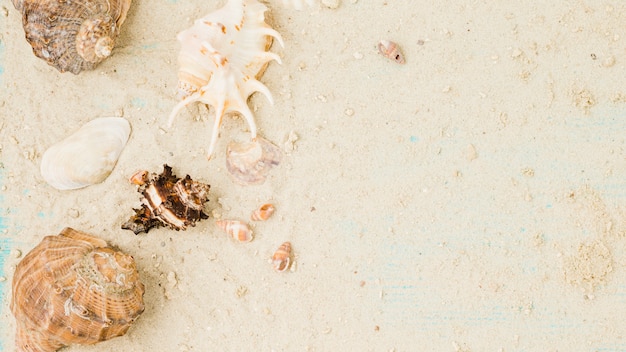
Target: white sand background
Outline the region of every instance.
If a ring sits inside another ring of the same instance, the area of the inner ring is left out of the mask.
[[[213,119],[211,111],[197,105],[181,112],[171,130],[161,130],[176,99],[178,32],[190,26],[193,20],[221,6],[225,1],[134,0],[113,56],[90,72],[61,74],[34,56],[24,37],[20,16],[9,0],[0,0],[0,154],[1,268],[0,344],[12,352],[15,323],[9,309],[11,280],[19,250],[25,254],[43,238],[69,226],[101,237],[134,256],[146,287],[145,311],[126,336],[88,347],[72,346],[71,351],[626,351],[626,259],[626,174],[624,128],[626,124],[626,5],[621,1],[568,1],[540,2],[343,0],[336,10],[320,4],[298,12],[275,0],[268,4],[273,23],[285,40],[285,48],[274,45],[284,64],[271,63],[261,80],[274,94],[274,107],[258,94],[251,98],[261,135],[285,149],[284,161],[261,186],[240,186],[231,181],[223,165],[227,142],[248,138],[244,120],[226,119],[214,160],[204,158]],[[268,222],[255,224],[255,240],[249,244],[237,244],[216,229],[213,217],[182,233],[162,228],[138,235],[119,228],[139,204],[139,195],[126,179],[139,168],[159,172],[166,162],[178,173],[211,184],[210,208],[223,217],[246,219],[252,209],[269,199],[278,209]],[[46,184],[38,172],[42,153],[50,146],[94,117],[122,115],[132,124],[132,135],[111,176],[104,183],[75,191],[59,192]],[[275,273],[267,261],[275,249],[284,241],[291,240],[296,258],[295,272]],[[375,44],[383,38],[398,42],[406,55],[407,65],[398,65],[377,54]]]

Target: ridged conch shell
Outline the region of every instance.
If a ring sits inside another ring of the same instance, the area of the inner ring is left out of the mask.
[[[66,227],[58,236],[45,236],[41,243],[28,253],[16,267],[13,279],[11,309],[17,323],[16,346],[19,351],[50,352],[71,344],[92,344],[123,335],[144,310],[143,296],[145,288],[140,279],[133,257],[111,247],[103,240]]]
[[[40,169],[42,176],[46,182],[55,188],[61,190],[77,189],[104,181],[112,171],[129,137],[131,129],[127,120],[117,117],[105,117],[95,119],[87,123],[74,133],[46,150],[42,158]]]
[[[227,234],[234,239],[239,242],[249,242],[253,239],[253,235],[252,231],[249,226],[245,223],[241,221],[235,220],[219,220],[215,222],[217,226],[221,229]]]
[[[172,125],[174,118],[183,107],[194,102],[199,102],[213,106],[215,113],[215,120],[208,152],[209,159],[216,145],[222,118],[226,113],[239,113],[245,118],[249,126],[252,138],[256,138],[257,130],[253,114],[247,104],[248,97],[257,91],[264,94],[272,104],[273,100],[268,88],[258,80],[271,60],[282,62],[277,54],[268,51],[274,37],[283,45],[280,35],[264,21],[266,6],[255,0],[229,0],[225,6],[195,21],[192,27],[179,33],[177,37],[182,46],[178,59],[180,67],[178,88],[181,101],[173,108],[168,121],[168,128]]]
[[[184,178],[178,178],[172,171],[171,167],[164,165],[164,171],[160,174],[148,175],[147,171],[140,171],[131,176],[131,183],[139,185],[138,192],[142,194],[142,208],[134,209],[135,214],[121,227],[132,231],[136,234],[149,231],[153,227],[166,226],[176,230],[185,230],[189,226],[195,226],[196,222],[208,218],[203,208],[208,199],[210,185],[195,181],[188,175]]]
[[[273,215],[275,209],[274,205],[267,203],[262,205],[259,208],[252,212],[251,216],[251,220],[256,221],[264,221],[266,220]]]
[[[291,242],[284,242],[275,252],[272,257],[272,264],[275,270],[279,272],[283,272],[289,268],[291,264]]]
[[[265,139],[259,137],[249,142],[232,142],[227,146],[226,155],[226,164],[227,170],[234,180],[243,185],[252,185],[264,183],[271,169],[280,164],[282,157],[282,152],[278,147]]]
[[[33,50],[34,54],[62,72],[68,71],[77,74],[84,70],[91,70],[101,61],[110,56],[116,40],[131,4],[131,0],[73,0],[69,1],[53,0],[13,0],[13,4],[22,15],[22,20],[26,38]]]

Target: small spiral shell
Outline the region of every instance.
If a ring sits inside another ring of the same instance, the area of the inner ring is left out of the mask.
[[[397,43],[387,40],[381,40],[377,46],[379,53],[388,58],[394,61],[399,64],[405,64],[405,60],[400,48]]]
[[[274,268],[277,272],[284,272],[290,267],[291,263],[291,242],[284,242],[275,252],[272,257],[272,264]]]
[[[147,170],[140,170],[136,172],[129,178],[129,181],[133,184],[138,185],[140,186],[144,184],[148,181],[149,173]]]
[[[264,221],[266,220],[274,214],[275,208],[272,204],[267,203],[262,205],[259,208],[252,212],[251,216],[251,220],[256,221]]]
[[[235,220],[217,220],[216,225],[220,228],[227,234],[239,242],[250,242],[253,238],[253,233],[249,226],[245,223],[241,221]]]

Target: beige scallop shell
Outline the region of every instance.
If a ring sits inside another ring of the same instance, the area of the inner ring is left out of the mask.
[[[50,0],[13,0],[13,4],[22,14],[22,20],[26,39],[32,47],[34,54],[62,72],[68,71],[77,74],[83,70],[91,70],[101,61],[110,56],[123,23],[131,4],[131,0],[74,0],[70,1]]]
[[[127,120],[117,117],[105,117],[95,119],[87,123],[71,135],[47,149],[42,158],[40,169],[42,176],[47,183],[60,190],[67,190],[81,188],[104,181],[112,171],[130,135],[130,125]]]
[[[11,309],[17,323],[16,346],[19,351],[29,351],[50,352],[71,344],[92,344],[125,334],[131,325],[144,310],[143,295],[145,286],[141,283],[133,257],[111,247],[103,240],[66,227],[58,236],[45,236],[41,243],[28,253],[16,267],[13,279]]]

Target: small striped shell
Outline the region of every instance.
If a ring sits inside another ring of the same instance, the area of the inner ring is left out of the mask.
[[[92,344],[123,335],[144,310],[143,296],[144,286],[141,281],[133,257],[111,247],[103,240],[66,227],[58,236],[48,236],[22,259],[15,269],[12,291],[11,310],[17,322],[16,347],[20,351],[51,352],[71,344]]]
[[[173,109],[168,120],[168,128],[172,125],[173,121],[180,110],[187,105],[198,102],[212,106],[215,112],[215,119],[208,151],[208,158],[210,158],[216,145],[222,118],[229,113],[238,113],[244,117],[250,128],[251,138],[256,138],[257,130],[253,114],[247,104],[248,99],[254,92],[262,92],[272,104],[273,100],[268,88],[258,80],[271,60],[281,62],[278,55],[268,51],[274,38],[283,45],[280,35],[265,22],[266,6],[256,0],[229,0],[225,6],[195,21],[192,27],[179,33],[177,37],[181,44],[181,49],[178,59],[180,66],[178,88],[180,101]]]
[[[128,179],[131,183],[139,186],[143,185],[148,181],[149,173],[147,170],[140,170],[136,172]]]
[[[22,13],[22,20],[26,38],[32,47],[34,54],[62,72],[68,71],[77,74],[84,70],[91,70],[101,61],[110,56],[123,23],[131,4],[131,0],[74,0],[70,1],[50,0],[13,0],[14,7]]]
[[[249,226],[245,223],[241,221],[235,220],[217,220],[216,225],[232,238],[239,242],[249,242],[253,239],[253,235],[252,231]]]
[[[264,221],[266,220],[274,214],[275,208],[272,204],[267,203],[262,205],[259,208],[252,212],[251,216],[251,220],[256,221]]]
[[[272,257],[272,264],[275,270],[279,272],[283,272],[289,268],[291,264],[291,250],[292,250],[290,242],[284,242],[275,252]]]
[[[388,58],[394,61],[399,64],[405,64],[405,60],[400,48],[397,43],[387,40],[381,40],[377,46],[379,53]]]

